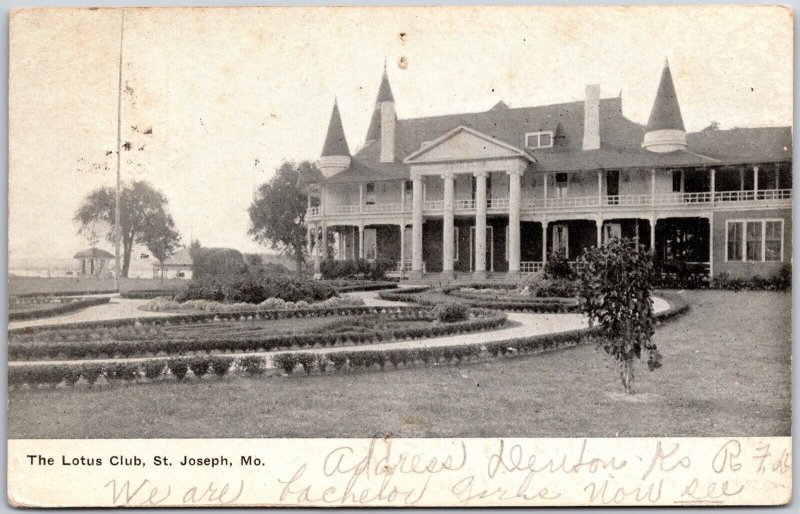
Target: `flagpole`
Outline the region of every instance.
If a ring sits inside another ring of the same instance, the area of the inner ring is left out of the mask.
[[[116,178],[115,201],[115,220],[114,224],[115,244],[115,262],[114,285],[115,289],[119,292],[119,281],[121,269],[120,256],[121,226],[120,220],[121,202],[121,118],[122,96],[122,72],[123,50],[124,22],[124,8],[121,12],[120,39],[118,77],[118,99],[117,122],[117,165]]]

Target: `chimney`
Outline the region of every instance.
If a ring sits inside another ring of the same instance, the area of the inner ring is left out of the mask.
[[[385,101],[380,104],[380,113],[381,118],[380,131],[381,135],[380,140],[381,147],[380,162],[395,162],[395,137],[396,115],[393,101]]]
[[[600,85],[596,84],[585,86],[584,126],[583,151],[600,149]]]

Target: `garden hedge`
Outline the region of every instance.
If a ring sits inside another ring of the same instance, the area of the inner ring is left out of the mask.
[[[299,364],[308,363],[302,367],[307,374],[316,371],[322,373],[329,371],[383,369],[390,363],[395,369],[401,364],[405,365],[458,362],[485,357],[497,358],[502,356],[549,351],[577,345],[590,340],[600,331],[596,328],[581,329],[551,334],[543,334],[481,344],[376,350],[347,350],[317,355],[313,362],[307,353],[284,353],[273,355],[272,361],[276,368],[282,369],[285,373],[291,374]],[[688,303],[680,296],[667,294],[659,296],[668,299],[671,307],[655,315],[658,325],[688,311]]]
[[[53,303],[45,308],[38,308],[30,310],[9,310],[8,317],[9,321],[19,321],[45,318],[76,311],[89,307],[109,303],[111,297],[93,297],[91,298],[82,298],[74,299],[70,301]],[[35,305],[41,305],[45,302],[35,302]]]
[[[238,321],[246,319],[262,319],[269,320],[293,318],[373,314],[398,313],[407,307],[346,306],[319,308],[315,308],[312,303],[308,308],[292,309],[266,309],[260,310],[256,307],[236,311],[222,312],[213,312],[186,314],[179,314],[172,316],[151,316],[95,321],[76,322],[54,325],[44,325],[20,328],[9,330],[9,339],[13,340],[17,336],[42,334],[48,332],[70,329],[97,329],[107,327],[140,326],[165,326],[179,324],[220,321]]]
[[[337,293],[355,292],[374,291],[379,290],[398,289],[398,283],[391,281],[367,281],[359,283],[357,280],[349,281],[344,282],[352,282],[348,284],[338,284],[335,282],[342,282],[337,280],[338,281],[330,281],[330,285],[335,289]],[[324,283],[328,283],[328,281],[321,281]]]
[[[127,299],[153,299],[159,297],[173,297],[181,292],[181,289],[160,289],[156,290],[133,290],[120,292],[120,297]]]
[[[507,311],[545,313],[557,313],[578,312],[578,300],[559,298],[532,298],[528,300],[505,301],[475,298],[468,293],[457,293],[456,290],[465,287],[477,287],[473,284],[467,285],[450,286],[442,288],[442,294],[452,297],[472,307]],[[426,298],[425,293],[431,289],[427,286],[416,288],[408,288],[398,291],[383,291],[378,294],[380,298],[388,301],[411,302],[429,306],[435,305],[439,302]]]
[[[283,349],[331,346],[349,344],[365,344],[426,338],[474,332],[496,328],[505,323],[507,316],[501,312],[480,309],[472,311],[476,316],[465,321],[438,324],[427,327],[400,328],[392,330],[373,330],[360,332],[282,334],[273,336],[255,338],[245,336],[204,338],[179,338],[164,340],[128,340],[124,339],[44,342],[23,342],[13,341],[8,343],[8,357],[10,361],[49,359],[67,360],[105,357],[112,358],[126,358],[145,355],[178,355],[190,352],[265,352]],[[430,309],[418,307],[406,307],[387,314],[391,320],[434,320]]]
[[[402,365],[460,362],[473,359],[516,355],[540,351],[548,351],[580,344],[590,339],[595,329],[588,328],[560,333],[539,335],[483,344],[375,350],[355,350],[314,354],[301,352],[277,354],[272,357],[272,364],[287,373],[292,373],[299,364],[306,373],[351,370],[383,369],[390,364],[395,368]],[[253,377],[265,373],[266,357],[249,355],[241,357],[225,356],[200,356],[165,359],[157,358],[134,362],[95,362],[60,364],[11,364],[8,369],[8,382],[10,387],[19,388],[26,384],[31,387],[43,385],[54,387],[62,383],[68,386],[76,385],[82,379],[91,386],[102,376],[111,383],[134,382],[144,379],[153,380],[169,376],[182,380],[190,371],[200,378],[209,372],[221,377],[234,368]],[[655,315],[660,324],[688,311],[688,304],[681,296],[670,294],[660,294],[670,302],[670,308]]]

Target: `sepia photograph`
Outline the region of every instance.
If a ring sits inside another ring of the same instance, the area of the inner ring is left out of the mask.
[[[719,489],[692,481],[669,498],[676,504],[778,504],[791,498],[793,38],[792,10],[775,6],[662,6],[658,7],[122,8],[20,9],[10,15],[8,229],[8,437],[27,449],[9,453],[9,495],[24,505],[32,495],[21,479],[54,466],[89,473],[92,467],[239,469],[261,466],[262,454],[225,453],[214,447],[265,439],[277,451],[317,452],[344,466],[332,440],[366,440],[368,461],[395,438],[414,448],[446,443],[454,462],[478,458],[477,439],[500,448],[489,478],[522,469],[508,440],[561,441],[580,455],[572,472],[597,465],[587,457],[593,447],[637,451],[644,438],[674,438],[674,452],[660,443],[626,459],[662,476],[658,491],[689,463],[677,457],[684,437],[706,461],[735,477]],[[593,482],[547,494],[526,482],[510,503],[551,500],[553,505],[642,503],[640,491],[612,494]],[[249,504],[358,504],[354,496],[335,503],[298,486],[306,465],[286,466],[276,500],[251,499]],[[444,494],[419,489],[420,505],[456,505],[465,498],[497,506],[511,498],[479,491],[471,479],[455,478]],[[167,458],[134,453],[142,441],[180,450]],[[122,489],[109,476],[94,486],[119,505]],[[74,501],[53,492],[52,505],[104,505],[98,500]],[[73,452],[55,451],[55,440],[71,440]],[[624,468],[601,456],[604,471]],[[127,504],[138,504],[126,483]]]

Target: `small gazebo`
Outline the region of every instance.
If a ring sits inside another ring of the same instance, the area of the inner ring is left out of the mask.
[[[89,249],[83,250],[75,254],[74,258],[80,261],[80,275],[87,276],[98,276],[109,271],[109,262],[114,259],[114,255],[104,250],[93,247]]]

